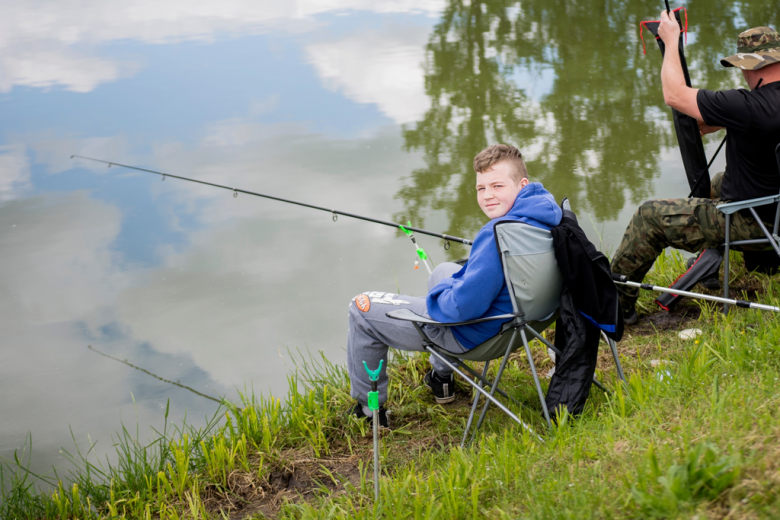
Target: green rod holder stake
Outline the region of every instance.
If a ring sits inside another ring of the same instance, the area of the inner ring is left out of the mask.
[[[367,363],[363,361],[364,367],[372,383],[371,387],[371,391],[367,393],[368,407],[372,410],[373,416],[372,420],[373,426],[374,467],[375,504],[379,504],[379,457],[378,434],[379,412],[379,396],[377,388],[377,384],[384,360],[380,360],[378,368],[372,371],[368,367]]]

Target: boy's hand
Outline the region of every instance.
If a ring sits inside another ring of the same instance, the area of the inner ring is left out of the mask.
[[[679,38],[681,29],[673,12],[668,13],[664,9],[661,13],[660,18],[661,22],[658,31],[658,33],[664,43],[668,47],[675,47]]]

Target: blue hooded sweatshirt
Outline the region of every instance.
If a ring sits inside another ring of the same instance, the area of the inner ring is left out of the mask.
[[[426,298],[427,312],[435,320],[447,323],[467,321],[484,317],[512,313],[513,309],[508,289],[505,283],[502,266],[494,236],[494,226],[501,221],[519,221],[546,230],[558,225],[562,217],[562,212],[552,195],[544,189],[541,183],[536,182],[529,184],[519,192],[513,206],[505,216],[491,220],[478,233],[473,243],[469,259],[462,269],[433,288]],[[503,321],[497,320],[478,324],[453,327],[453,333],[460,344],[470,350],[498,333]]]

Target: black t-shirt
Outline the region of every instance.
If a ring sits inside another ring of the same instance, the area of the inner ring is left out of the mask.
[[[772,82],[752,91],[743,89],[720,91],[699,90],[697,97],[698,106],[705,124],[726,127],[728,135],[726,150],[727,164],[722,185],[721,199],[737,201],[778,194],[780,190],[780,179],[775,148],[780,142],[780,82]],[[769,205],[755,208],[763,220],[773,222],[776,206]]]

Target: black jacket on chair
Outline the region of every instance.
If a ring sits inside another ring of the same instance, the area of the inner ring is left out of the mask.
[[[622,337],[624,324],[616,287],[612,279],[610,266],[606,256],[590,242],[578,223],[575,214],[569,210],[564,210],[562,219],[559,225],[551,229],[557,262],[563,276],[565,285],[569,287],[576,307],[583,316],[594,325],[604,331],[612,339],[619,342]]]
[[[552,416],[560,406],[565,406],[571,415],[579,415],[583,410],[595,372],[600,334],[602,330],[611,338],[618,342],[623,336],[623,319],[616,288],[612,279],[608,260],[588,239],[580,227],[573,212],[564,209],[562,221],[557,227],[551,229],[556,258],[564,280],[560,306],[560,315],[556,323],[555,346],[563,354],[556,359],[556,370],[550,382],[545,400]]]

